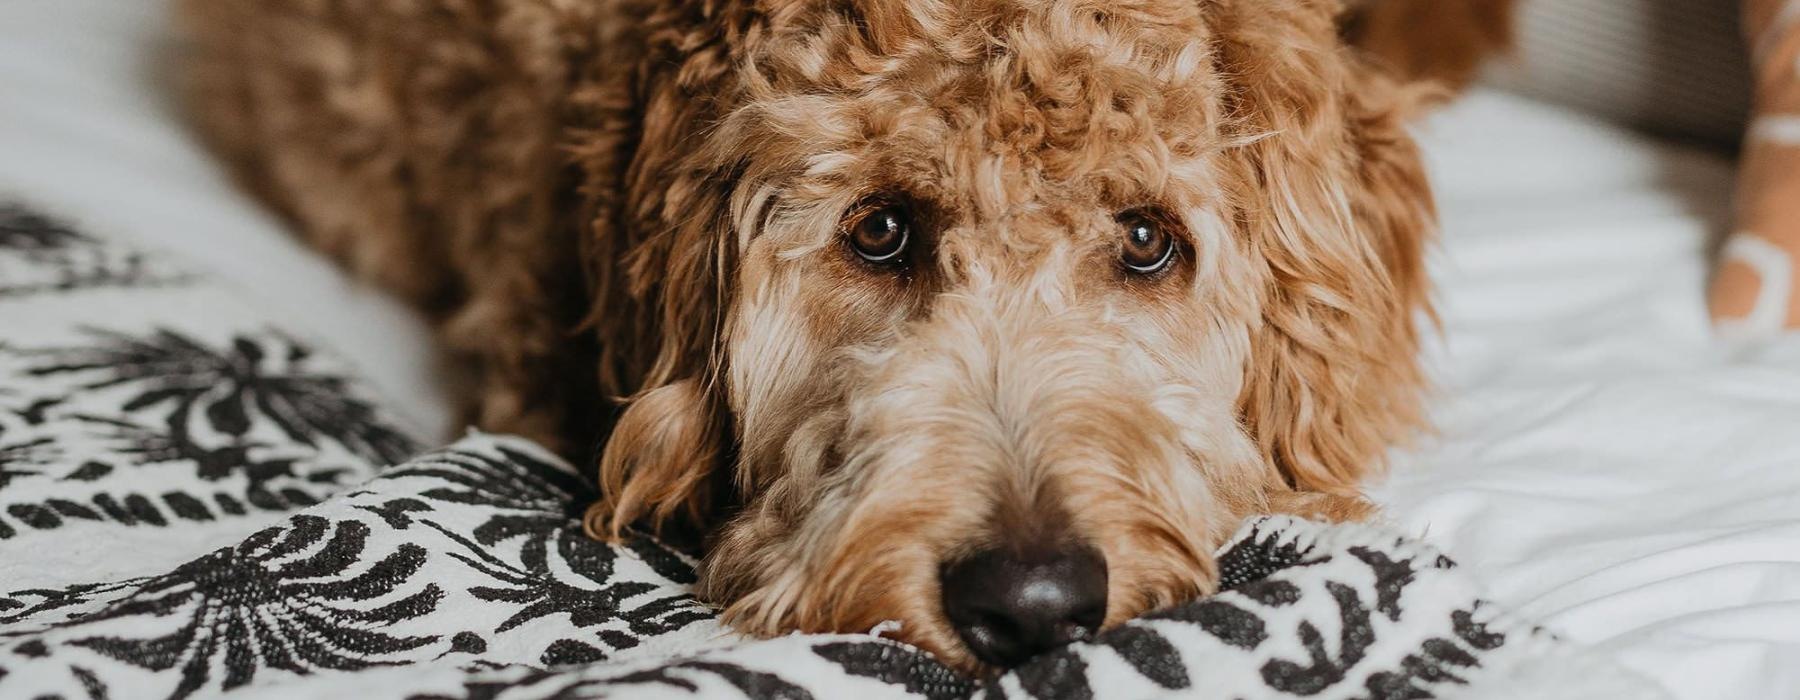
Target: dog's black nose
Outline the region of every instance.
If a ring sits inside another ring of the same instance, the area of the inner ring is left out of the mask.
[[[984,551],[946,566],[941,577],[943,605],[948,619],[974,654],[985,663],[1009,668],[1049,649],[1092,636],[1105,617],[1107,598],[1107,567],[1103,556],[1089,546],[1072,546],[1044,552],[1020,554],[997,549]]]

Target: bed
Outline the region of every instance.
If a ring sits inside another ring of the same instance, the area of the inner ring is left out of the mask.
[[[1727,224],[1733,168],[1725,156],[1647,139],[1606,123],[1502,92],[1477,89],[1419,126],[1440,199],[1445,236],[1433,259],[1442,334],[1427,352],[1439,390],[1431,406],[1438,432],[1395,453],[1392,474],[1370,487],[1393,525],[1452,555],[1486,587],[1490,598],[1653,680],[1678,699],[1800,697],[1800,432],[1800,337],[1716,338],[1706,323],[1702,294],[1708,248]],[[371,384],[410,432],[440,442],[453,434],[427,327],[406,309],[349,279],[288,237],[278,223],[237,192],[182,128],[157,70],[166,58],[161,3],[109,0],[13,0],[0,6],[0,191],[89,228],[117,233],[219,277],[246,303],[333,351]]]

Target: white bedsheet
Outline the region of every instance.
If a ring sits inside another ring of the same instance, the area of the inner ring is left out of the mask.
[[[1565,113],[1494,93],[1477,93],[1427,123],[1423,130],[1440,189],[1447,236],[1436,265],[1446,340],[1430,352],[1442,389],[1434,408],[1441,434],[1399,455],[1393,476],[1374,490],[1395,521],[1424,535],[1490,580],[1494,595],[1581,641],[1598,645],[1685,698],[1800,698],[1800,338],[1727,345],[1710,337],[1701,303],[1704,242],[1726,219],[1732,172],[1720,159],[1644,141]],[[307,252],[230,185],[181,128],[155,72],[162,3],[149,0],[6,0],[0,3],[0,196],[21,197],[82,223],[86,231],[128,235],[183,255],[242,287],[246,297],[346,355],[426,431],[449,427],[427,331],[418,318]]]
[[[1729,223],[1731,165],[1722,159],[1646,141],[1534,103],[1495,94],[1475,94],[1429,122],[1422,130],[1440,190],[1446,239],[1434,267],[1439,286],[1445,339],[1431,354],[1442,392],[1434,407],[1439,436],[1401,454],[1395,472],[1376,492],[1395,520],[1426,535],[1489,581],[1495,596],[1577,639],[1598,645],[1683,698],[1800,698],[1800,335],[1755,342],[1718,342],[1707,327],[1702,297],[1707,239]]]

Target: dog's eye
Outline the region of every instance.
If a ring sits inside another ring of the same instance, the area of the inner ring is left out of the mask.
[[[853,222],[847,233],[849,243],[858,256],[872,264],[893,264],[903,261],[910,240],[912,224],[909,213],[902,205],[890,204],[869,210]]]
[[[1120,252],[1121,264],[1131,273],[1145,275],[1157,273],[1168,267],[1175,257],[1175,241],[1161,222],[1141,212],[1128,212],[1117,218],[1125,233]]]

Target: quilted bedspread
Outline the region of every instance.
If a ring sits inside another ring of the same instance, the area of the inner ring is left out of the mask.
[[[750,697],[759,698],[1134,698],[1175,696],[1211,698],[1660,697],[1660,692],[1612,663],[1482,599],[1478,583],[1437,550],[1372,526],[1328,526],[1279,516],[1248,521],[1220,553],[1221,593],[1149,615],[995,677],[966,678],[881,632],[749,640],[730,632],[691,591],[696,559],[643,536],[616,547],[584,538],[577,518],[594,491],[586,476],[525,440],[475,433],[437,450],[393,416],[342,361],[243,305],[233,290],[165,259],[64,225],[20,206],[0,206],[0,697],[182,698],[218,695],[383,698]]]

